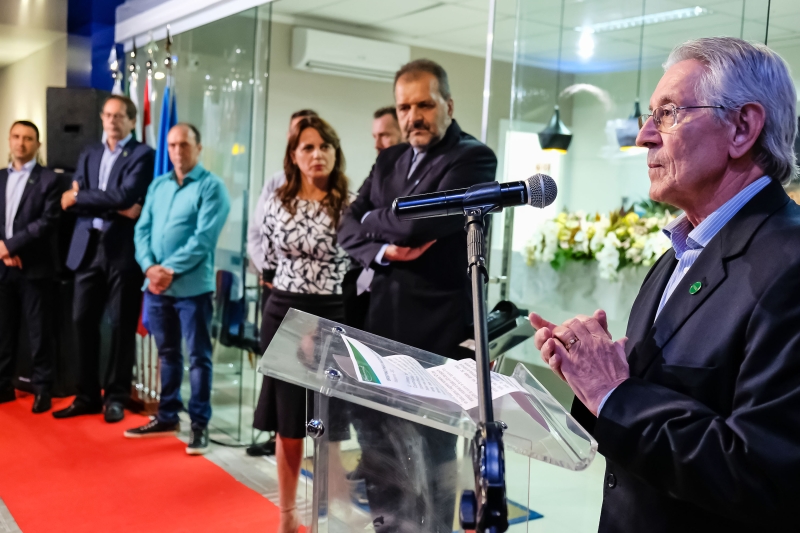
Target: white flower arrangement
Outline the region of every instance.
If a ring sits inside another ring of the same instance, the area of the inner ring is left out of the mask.
[[[676,216],[666,208],[654,203],[641,204],[646,209],[641,216],[632,210],[613,212],[608,215],[562,212],[556,218],[546,221],[536,228],[526,249],[527,261],[529,265],[536,263],[548,263],[556,270],[561,269],[567,261],[597,262],[600,279],[616,280],[620,270],[629,266],[651,266],[672,245],[661,229]]]

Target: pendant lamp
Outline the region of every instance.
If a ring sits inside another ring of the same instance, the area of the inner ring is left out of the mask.
[[[641,114],[639,98],[641,84],[642,70],[643,46],[644,20],[646,9],[646,0],[642,0],[642,14],[640,30],[640,36],[638,66],[636,97],[632,113],[627,120],[623,120],[616,128],[616,135],[619,145],[621,151],[628,151],[636,147],[636,140],[639,130],[638,119]]]
[[[561,153],[566,153],[572,139],[572,135],[569,129],[565,126],[560,117],[560,112],[558,104],[559,90],[560,92],[561,59],[563,39],[565,0],[562,0],[557,70],[554,113],[549,123],[538,135],[541,148],[545,151],[553,151]]]

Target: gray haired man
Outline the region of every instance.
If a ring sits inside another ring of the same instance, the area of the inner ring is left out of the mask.
[[[733,38],[708,38],[683,43],[671,53],[663,76],[650,99],[650,113],[642,117],[637,144],[647,148],[651,198],[681,207],[685,213],[664,229],[673,244],[647,276],[632,309],[626,339],[611,340],[603,311],[569,320],[557,326],[532,313],[531,320],[538,329],[535,339],[545,361],[577,394],[572,414],[594,435],[607,462],[600,527],[601,532],[706,532],[797,531],[796,507],[800,494],[800,227],[800,207],[789,199],[781,185],[795,173],[796,93],[786,63],[771,49]]]

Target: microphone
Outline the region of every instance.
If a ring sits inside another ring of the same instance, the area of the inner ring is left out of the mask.
[[[468,188],[437,192],[397,198],[393,202],[392,211],[401,220],[408,220],[453,215],[464,215],[465,209],[495,206],[488,213],[499,212],[504,208],[525,205],[541,208],[551,205],[557,195],[557,187],[553,178],[544,174],[536,174],[524,181],[503,183],[495,182],[478,184]]]

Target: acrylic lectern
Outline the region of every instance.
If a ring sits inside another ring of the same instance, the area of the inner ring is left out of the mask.
[[[477,395],[477,383],[468,384],[468,361],[458,362],[292,309],[286,316],[259,364],[260,373],[307,388],[308,435],[299,499],[300,518],[311,532],[379,532],[448,533],[458,530],[457,505],[462,491],[475,486],[469,445],[476,431],[477,409],[469,403],[470,395]],[[527,530],[523,525],[540,515],[529,507],[530,459],[541,461],[576,471],[586,468],[595,456],[598,445],[521,363],[510,377],[493,376],[494,418],[503,422],[509,521],[514,531]],[[505,393],[495,394],[495,377],[498,385]],[[441,389],[430,376],[440,381]]]

